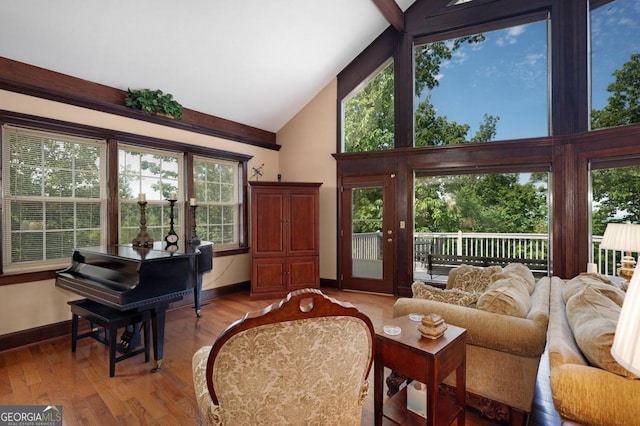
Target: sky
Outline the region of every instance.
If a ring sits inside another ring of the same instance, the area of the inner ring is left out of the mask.
[[[472,45],[466,44],[455,52],[451,60],[443,63],[438,78],[440,84],[431,93],[431,102],[436,108],[439,116],[446,116],[448,120],[471,125],[469,139],[477,130],[485,113],[499,117],[496,140],[544,136],[549,135],[548,124],[548,74],[547,21],[542,21],[485,33],[486,41]],[[616,0],[592,12],[591,20],[592,42],[592,108],[600,109],[607,104],[608,93],[605,88],[614,80],[612,73],[630,59],[631,54],[640,52],[640,0]]]

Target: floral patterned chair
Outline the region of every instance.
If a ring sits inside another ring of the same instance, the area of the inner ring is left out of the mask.
[[[208,424],[227,425],[360,425],[362,408],[369,386],[367,379],[373,360],[375,335],[370,319],[351,304],[338,302],[313,288],[291,292],[285,299],[260,311],[249,313],[222,332],[213,345],[200,348],[193,356],[193,378],[199,409]]]

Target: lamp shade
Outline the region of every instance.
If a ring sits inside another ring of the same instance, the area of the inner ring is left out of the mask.
[[[640,268],[636,268],[630,281],[616,329],[614,340],[611,350],[611,354],[619,364],[640,378]]]
[[[600,247],[605,249],[616,250],[626,252],[640,252],[640,225],[628,223],[608,223]]]

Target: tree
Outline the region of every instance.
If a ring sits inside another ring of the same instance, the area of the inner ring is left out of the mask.
[[[622,68],[613,72],[615,81],[608,86],[607,91],[612,93],[608,100],[608,104],[601,110],[593,110],[591,124],[592,129],[597,129],[622,125],[640,122],[640,53],[631,54],[630,60],[623,64]]]

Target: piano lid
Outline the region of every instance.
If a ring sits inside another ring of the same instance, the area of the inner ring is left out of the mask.
[[[76,249],[73,254],[71,266],[57,273],[56,285],[112,307],[123,310],[174,300],[192,290],[196,281],[196,275],[207,271],[207,263],[210,271],[213,244],[207,244],[194,248],[189,247],[185,250],[169,251],[164,249],[164,242],[159,242],[150,248],[142,248],[134,247],[130,244]]]

